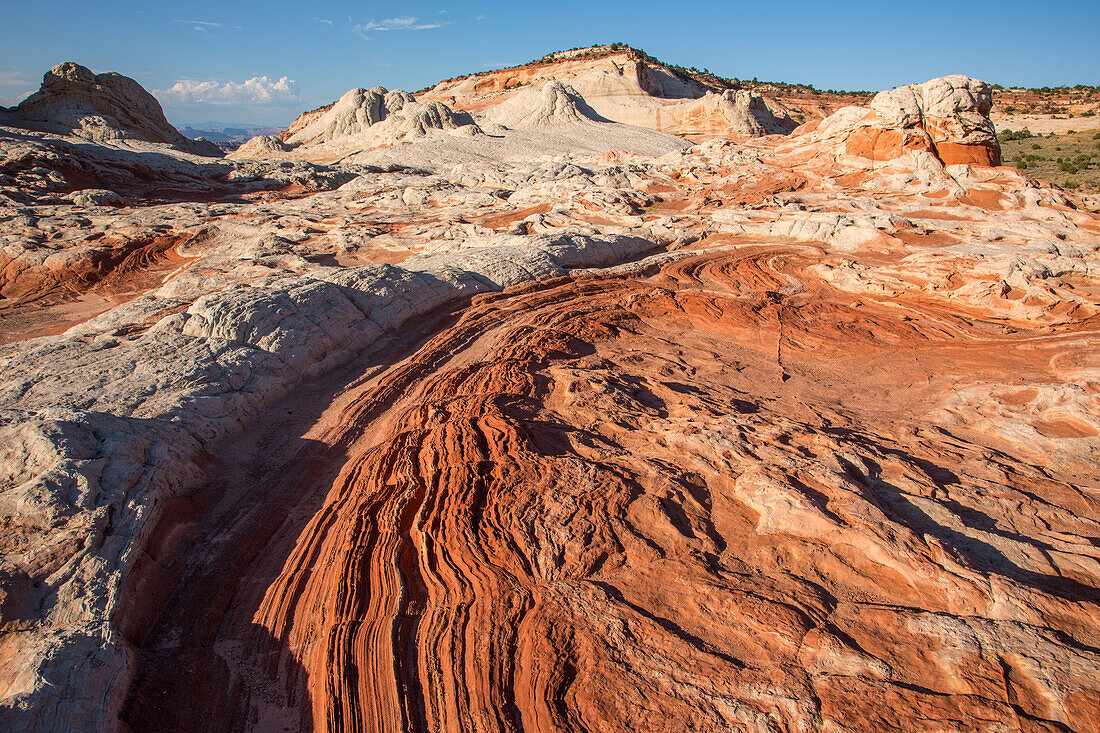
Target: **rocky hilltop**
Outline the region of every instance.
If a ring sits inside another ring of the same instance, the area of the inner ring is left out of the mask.
[[[569,52],[551,54],[531,64],[444,81],[419,95],[422,100],[436,100],[470,111],[496,106],[532,88],[537,89],[554,80],[567,84],[583,97],[597,113],[610,120],[653,129],[694,139],[734,134],[755,136],[790,132],[796,124],[785,107],[776,100],[765,98],[736,84],[711,75],[670,67],[635,49],[615,46],[598,46]]]
[[[166,144],[177,150],[203,156],[220,157],[221,151],[212,143],[187,139],[168,123],[158,101],[133,79],[113,72],[94,74],[87,68],[72,62],[56,65],[45,74],[40,90],[9,110],[0,112],[0,124],[43,130],[98,142],[133,140]]]
[[[419,95],[364,87],[221,160],[199,156],[150,126],[148,106],[101,116],[120,139],[71,114],[0,118],[0,681],[0,729],[33,731],[398,730],[1100,731],[1100,481],[1100,203],[999,164],[987,83],[958,75],[883,91],[865,104],[831,109],[787,134],[746,134],[731,107],[759,122],[783,111],[711,82],[611,49],[445,82]],[[669,133],[672,111],[727,105],[692,127],[697,144]]]

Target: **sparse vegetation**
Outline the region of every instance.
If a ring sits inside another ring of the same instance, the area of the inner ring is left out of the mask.
[[[1068,189],[1089,192],[1100,192],[1100,132],[1087,131],[1050,135],[1028,135],[1020,136],[1019,132],[1004,130],[998,136],[1002,144],[1002,157],[1008,163],[1036,178],[1048,181]]]
[[[811,95],[829,94],[854,97],[853,103],[858,103],[873,96],[874,92],[866,91],[819,90],[809,84],[761,81],[755,77],[750,80],[723,77],[705,68],[685,67],[664,62],[641,50],[620,42],[571,48],[547,54],[524,64],[519,64],[516,68],[534,67],[569,60],[596,59],[611,55],[625,53],[654,66],[661,66],[667,69],[675,76],[685,82],[695,81],[719,89],[756,89],[763,92],[776,92],[790,94],[799,93]],[[443,80],[439,83],[453,82],[464,78],[482,76],[495,73],[495,69]],[[419,94],[427,91],[433,87],[426,87],[414,93]]]

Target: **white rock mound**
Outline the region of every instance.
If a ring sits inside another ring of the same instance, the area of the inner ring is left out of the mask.
[[[476,126],[469,114],[460,111],[456,112],[440,102],[417,103],[410,93],[400,90],[387,91],[384,87],[375,87],[369,90],[358,88],[350,90],[331,106],[299,117],[283,136],[283,141],[290,146],[327,144],[341,141],[347,138],[373,138],[372,145],[390,144],[411,137],[423,136],[433,129],[452,130],[467,126]]]
[[[518,129],[548,127],[577,123],[610,122],[597,113],[573,87],[556,80],[550,80],[541,89],[527,88],[497,106],[489,108],[485,115],[486,120],[506,127]]]
[[[404,106],[400,111],[388,118],[384,124],[388,129],[383,131],[387,138],[394,142],[427,135],[431,130],[440,130],[461,131],[469,136],[482,132],[468,112],[453,110],[441,102],[433,101],[424,104],[413,102]]]
[[[958,115],[972,116],[978,127],[991,127],[988,117],[993,105],[992,90],[987,82],[959,74],[932,79],[920,84],[911,84],[888,90],[881,91],[872,99],[870,106],[882,118],[900,128],[918,126],[927,118],[946,118]]]
[[[361,88],[351,89],[327,109],[320,110],[320,114],[311,117],[309,112],[301,117],[290,128],[284,140],[291,145],[325,142],[344,136],[353,135],[364,132],[413,100],[412,96],[401,90],[388,91],[382,87],[375,87],[369,90]],[[296,130],[296,124],[305,122],[299,126]]]
[[[0,113],[0,123],[78,137],[100,143],[116,140],[138,140],[169,145],[184,152],[218,158],[223,154],[214,144],[204,140],[191,140],[182,135],[166,119],[159,102],[134,79],[112,72],[95,74],[87,68],[72,62],[66,62],[54,67],[45,74],[40,90],[6,113]]]
[[[750,90],[726,90],[722,92],[709,94],[700,101],[705,108],[712,96],[718,97],[713,103],[723,119],[728,123],[728,133],[755,136],[773,134],[788,134],[796,125],[788,115],[776,116],[766,103],[763,97]]]
[[[233,157],[244,159],[260,158],[261,159],[289,151],[291,147],[278,138],[272,136],[260,135],[250,139],[234,151]]]

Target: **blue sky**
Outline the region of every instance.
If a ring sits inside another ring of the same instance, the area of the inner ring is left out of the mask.
[[[1100,84],[1100,53],[1095,37],[1100,26],[1100,0],[905,2],[703,2],[688,0],[521,2],[309,2],[281,0],[262,2],[193,2],[0,0],[0,104],[12,104],[39,85],[43,71],[68,59],[101,71],[114,70],[136,79],[160,98],[170,120],[177,124],[210,120],[284,125],[300,112],[331,101],[354,86],[419,89],[443,78],[527,61],[551,51],[600,42],[623,41],[670,63],[707,68],[724,76],[811,83],[820,88],[880,89],[951,73],[964,73],[1007,85]]]

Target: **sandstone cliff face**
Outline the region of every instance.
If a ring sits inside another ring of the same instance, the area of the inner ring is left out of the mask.
[[[940,157],[941,142],[981,146],[982,84],[952,80],[881,97],[794,136],[667,146],[667,135],[592,118],[566,85],[545,84],[514,109],[522,128],[461,137],[439,130],[379,150],[416,168],[158,157],[123,194],[75,185],[79,178],[119,181],[140,171],[126,152],[44,133],[0,133],[0,251],[4,252],[0,366],[0,728],[15,730],[824,730],[1100,730],[1100,556],[1094,540],[1100,527],[1099,205],[1004,169]],[[320,110],[295,129],[303,142],[257,141],[273,157],[368,134],[415,104],[360,90],[338,118]],[[929,138],[885,162],[848,143],[868,129]],[[507,134],[573,148],[500,152]],[[622,152],[646,135],[658,154]]]
[[[70,61],[54,67],[44,75],[41,88],[8,113],[0,115],[0,123],[11,125],[29,124],[39,129],[62,133],[98,142],[133,139],[169,145],[180,150],[198,155],[220,157],[221,153],[215,145],[187,139],[168,123],[157,100],[134,80],[113,72],[94,74],[87,68]]]

